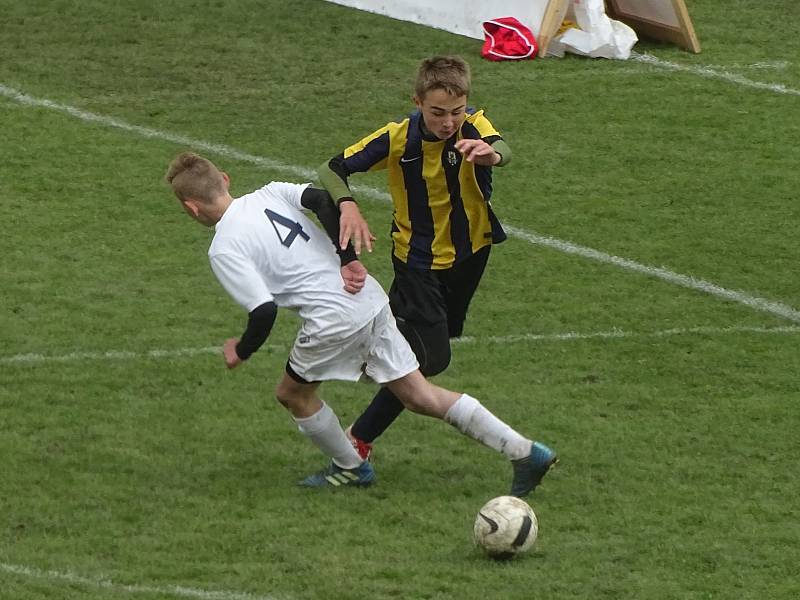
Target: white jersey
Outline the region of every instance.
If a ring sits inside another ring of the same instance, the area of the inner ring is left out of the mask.
[[[388,302],[388,298],[379,283],[370,276],[360,292],[353,294],[345,291],[340,269],[341,264],[332,242],[325,232],[307,217],[301,203],[301,195],[308,185],[272,182],[258,190],[233,200],[216,226],[216,232],[208,252],[212,269],[219,281],[234,300],[249,312],[264,303],[274,301],[277,306],[296,310],[304,322],[302,330],[306,335],[323,337],[342,335],[359,328],[374,318]]]

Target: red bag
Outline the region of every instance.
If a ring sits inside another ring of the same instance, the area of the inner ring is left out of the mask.
[[[485,40],[480,54],[486,59],[495,61],[506,60],[531,59],[535,57],[538,51],[538,45],[531,31],[514,17],[503,17],[483,22],[483,28],[485,35]]]

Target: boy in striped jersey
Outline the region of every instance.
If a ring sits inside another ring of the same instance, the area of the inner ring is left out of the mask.
[[[364,245],[371,251],[374,238],[349,189],[348,178],[354,173],[386,169],[393,205],[392,231],[394,279],[389,292],[391,307],[399,327],[417,356],[422,373],[429,377],[444,371],[451,359],[450,338],[461,337],[468,308],[486,266],[492,245],[507,238],[491,207],[492,168],[509,163],[511,150],[483,112],[466,106],[471,84],[469,65],[461,58],[440,56],[423,60],[419,68],[413,97],[417,110],[402,120],[385,125],[326,162],[319,170],[319,178],[341,209],[340,245],[344,248],[351,239],[358,254]],[[363,457],[369,457],[373,442],[402,411],[403,405],[388,388],[383,388],[347,432]]]

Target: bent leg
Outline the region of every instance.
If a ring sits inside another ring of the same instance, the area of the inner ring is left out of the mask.
[[[443,321],[432,325],[407,320],[397,316],[397,327],[406,339],[418,360],[421,373],[426,377],[431,377],[444,371],[449,365],[451,358],[450,338],[447,324]]]
[[[309,417],[321,409],[322,405],[322,401],[317,394],[317,390],[320,386],[320,382],[301,382],[292,377],[288,373],[284,373],[283,377],[276,387],[275,394],[277,399],[291,414],[294,418],[302,418]]]
[[[526,496],[536,488],[544,476],[558,459],[555,451],[544,445],[526,438],[494,415],[476,399],[466,394],[458,394],[431,384],[417,371],[388,385],[405,404],[408,409],[419,413],[442,418],[467,436],[501,453],[511,460],[513,467],[513,477],[510,494],[519,497]]]
[[[418,360],[422,374],[426,377],[431,377],[444,371],[449,365],[451,358],[450,338],[461,336],[468,308],[488,262],[491,246],[487,246],[477,251],[475,255],[450,269],[438,272],[412,270],[393,257],[395,276],[389,292],[392,310],[396,318],[398,328],[407,340]],[[370,404],[352,425],[351,432],[354,437],[369,444],[379,437],[403,411],[403,404],[389,389],[381,388]]]
[[[446,414],[459,398],[460,394],[437,386],[427,381],[421,372],[417,370],[402,378],[388,383],[387,386],[408,409],[416,413],[437,418],[444,419]]]
[[[443,323],[433,326],[418,324],[412,324],[400,318],[396,318],[397,326],[410,345],[420,364],[420,369],[425,376],[432,376],[444,371],[450,361],[451,354],[447,326]],[[367,443],[371,443],[385,431],[403,411],[404,405],[390,389],[383,387],[376,394],[371,402],[352,425],[351,432],[354,437]]]
[[[468,395],[450,391],[435,385],[426,380],[419,371],[387,384],[410,411],[439,418],[451,424],[464,434],[501,453],[513,460],[524,458],[530,454],[532,442],[520,434],[488,410],[476,399]]]
[[[320,383],[302,383],[285,374],[276,389],[276,395],[280,403],[284,405],[292,415],[300,431],[316,446],[337,465],[345,469],[352,469],[360,465],[363,461],[355,450],[345,434],[334,411],[316,395]]]
[[[412,269],[393,256],[394,279],[388,293],[392,312],[396,319],[397,326],[411,347],[423,373],[429,376],[442,372],[450,362],[450,351],[447,321],[447,309],[439,277],[429,270]],[[389,390],[379,390],[370,405],[354,422],[351,432],[356,438],[370,443],[384,432],[403,410],[403,404]]]

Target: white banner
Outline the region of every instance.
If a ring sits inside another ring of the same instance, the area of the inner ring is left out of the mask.
[[[485,39],[481,23],[495,18],[513,16],[529,28],[538,38],[540,28],[549,0],[465,0],[454,2],[443,2],[439,0],[327,0],[334,3],[428,26],[480,40]]]

